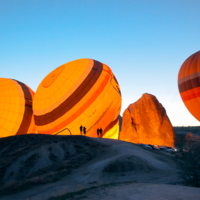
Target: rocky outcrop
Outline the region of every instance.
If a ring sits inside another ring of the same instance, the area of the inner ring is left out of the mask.
[[[192,133],[188,132],[185,139],[187,140],[188,139],[193,139],[195,137]]]
[[[185,143],[186,141],[184,148],[188,149],[189,148],[193,146],[194,145],[200,145],[200,136],[194,136],[192,133],[188,132],[185,138]]]
[[[175,135],[174,130],[170,121],[167,115],[164,107],[159,102],[156,97],[150,94],[145,93],[139,100],[132,104],[130,104],[128,108],[123,112],[122,129],[120,135],[120,140],[136,143],[141,143],[157,145],[170,146],[174,146],[174,139]]]

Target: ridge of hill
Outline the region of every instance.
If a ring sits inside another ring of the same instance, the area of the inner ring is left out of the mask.
[[[40,135],[31,134],[27,135],[14,136],[0,139],[0,189],[0,200],[23,199],[48,199],[54,197],[58,200],[60,195],[75,194],[90,189],[111,186],[118,184],[135,184],[135,183],[164,185],[168,184],[173,185],[181,184],[181,180],[178,175],[180,170],[174,155],[168,155],[151,150],[147,150],[139,146],[132,143],[117,140],[98,138],[92,138],[84,136],[62,136]],[[182,191],[185,191],[183,186]]]

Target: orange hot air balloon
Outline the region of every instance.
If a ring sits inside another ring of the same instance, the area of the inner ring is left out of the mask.
[[[80,135],[81,133],[80,126],[85,127],[87,136],[97,137],[97,129],[100,128],[103,130],[103,138],[109,130],[109,137],[118,138],[119,130],[118,115],[119,117],[121,106],[121,95],[120,88],[116,79],[110,68],[106,65],[100,62],[90,59],[79,59],[65,64],[57,68],[45,77],[39,86],[34,97],[33,106],[34,117],[38,133],[50,134],[73,135]]]
[[[200,121],[200,51],[197,52],[193,54],[185,60],[181,67],[179,71],[178,78],[178,85],[180,94],[183,101],[185,105],[190,112],[196,119]]]
[[[32,106],[32,102],[34,94],[34,92],[27,86],[23,83],[12,79],[4,78],[0,78],[0,137],[5,137],[14,135],[18,135],[30,133],[35,133],[36,129],[33,116]]]

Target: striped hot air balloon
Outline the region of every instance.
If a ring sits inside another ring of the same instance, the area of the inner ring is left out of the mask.
[[[181,67],[179,71],[178,78],[178,85],[180,94],[183,101],[185,105],[190,112],[196,119],[200,121],[200,51],[197,52],[193,54],[185,60]]]
[[[30,133],[35,133],[36,128],[35,125],[33,117],[32,104],[34,93],[28,86],[21,82],[12,79],[4,78],[0,78],[0,137],[5,137],[14,135],[18,135]]]
[[[33,106],[34,117],[38,133],[50,134],[73,135],[80,135],[81,133],[80,127],[86,128],[86,135],[94,137],[97,136],[97,128],[102,128],[104,137],[109,130],[109,137],[114,138],[118,138],[119,126],[118,119],[121,107],[121,95],[120,88],[116,79],[110,68],[106,65],[100,62],[90,59],[79,59],[65,64],[57,68],[45,77],[39,86],[34,97]]]

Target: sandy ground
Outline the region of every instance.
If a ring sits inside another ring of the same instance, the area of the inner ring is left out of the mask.
[[[55,197],[54,199],[143,199],[195,199],[199,199],[200,195],[200,189],[188,187],[180,186],[181,181],[178,175],[179,169],[174,156],[165,155],[154,150],[147,150],[137,145],[121,141],[97,138],[90,138],[82,136],[58,136],[55,144],[55,137],[41,136],[43,140],[42,144],[37,137],[31,147],[26,149],[23,155],[17,157],[7,169],[4,176],[5,182],[11,181],[12,177],[8,176],[13,169],[19,169],[21,164],[22,171],[17,171],[13,177],[17,181],[17,173],[21,173],[25,170],[28,175],[23,177],[26,184],[27,179],[35,178],[39,179],[44,178],[44,174],[51,174],[50,178],[46,179],[43,184],[39,184],[36,180],[28,189],[19,188],[17,192],[12,192],[0,195],[1,200],[25,199],[30,200],[43,200]],[[33,154],[38,154],[38,157],[32,165],[26,168],[22,165]],[[52,154],[55,156],[54,161],[52,161]],[[43,142],[45,138],[49,142]],[[26,144],[30,146],[28,139]],[[5,155],[0,150],[0,154]],[[10,154],[11,158],[14,155]]]

